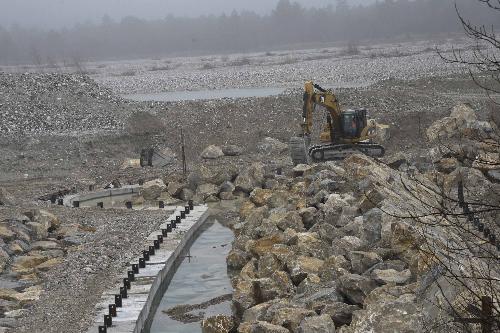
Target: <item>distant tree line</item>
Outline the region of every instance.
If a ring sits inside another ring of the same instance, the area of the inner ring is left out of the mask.
[[[454,0],[382,0],[366,6],[350,6],[347,0],[338,0],[336,6],[308,9],[287,0],[281,0],[269,15],[258,15],[252,12],[234,12],[230,15],[210,16],[191,18],[168,16],[160,20],[144,20],[128,16],[117,23],[105,15],[100,23],[80,23],[71,28],[49,31],[23,28],[19,26],[5,27],[0,26],[0,65],[25,63],[52,64],[63,61],[76,63],[85,60],[94,60],[147,57],[157,57],[174,54],[180,55],[270,50],[289,45],[342,41],[351,42],[417,34],[422,35],[459,31],[462,27],[453,8]],[[457,7],[471,19],[500,25],[498,17],[469,0],[457,0]]]

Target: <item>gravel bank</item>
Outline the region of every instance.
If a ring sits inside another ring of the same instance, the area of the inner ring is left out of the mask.
[[[162,223],[166,217],[165,213],[160,211],[136,212],[121,210],[79,210],[65,209],[57,212],[64,224],[83,223],[90,229],[95,231],[84,234],[82,244],[68,249],[68,253],[63,262],[56,268],[51,270],[44,276],[43,293],[41,298],[29,311],[29,315],[23,318],[18,323],[18,327],[12,332],[82,332],[91,324],[95,307],[104,291],[118,282],[120,277],[115,276],[126,267],[129,260],[140,254],[144,239]]]

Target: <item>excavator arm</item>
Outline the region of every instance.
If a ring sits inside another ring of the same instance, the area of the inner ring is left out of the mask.
[[[303,122],[302,127],[304,135],[310,135],[312,131],[313,121],[313,115],[316,104],[325,107],[329,113],[327,124],[322,132],[329,133],[331,138],[334,138],[340,135],[340,125],[341,111],[336,95],[330,90],[324,89],[311,81],[307,81],[305,85],[303,112]]]

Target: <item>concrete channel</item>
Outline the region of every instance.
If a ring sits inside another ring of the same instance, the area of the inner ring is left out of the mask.
[[[200,228],[208,218],[208,207],[204,205],[191,207],[165,207],[166,222],[160,226],[160,230],[154,232],[145,240],[143,256],[136,258],[129,263],[129,268],[122,273],[123,280],[115,286],[103,294],[100,303],[96,305],[96,316],[93,324],[87,332],[92,333],[138,333],[145,332],[148,328],[157,306],[175,272],[177,267],[184,258],[184,254],[188,251]]]

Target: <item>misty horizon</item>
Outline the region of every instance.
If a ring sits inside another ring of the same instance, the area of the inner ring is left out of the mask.
[[[53,29],[17,27],[0,27],[0,64],[11,64],[28,63],[53,65],[58,62],[69,62],[77,64],[83,61],[95,60],[152,57],[156,58],[168,55],[182,55],[266,51],[285,46],[300,47],[313,44],[320,45],[335,42],[354,43],[365,40],[381,40],[395,38],[406,39],[418,36],[429,38],[438,34],[462,31],[452,0],[379,1],[363,6],[334,6],[318,8],[311,8],[290,0],[280,0],[268,14],[259,14],[252,11],[239,11],[227,16],[219,15],[195,17],[167,16],[157,19],[128,16],[118,21],[111,17],[102,18],[96,23],[75,24],[72,28]],[[457,0],[458,7],[467,18],[489,27],[498,25],[498,18],[478,3],[474,4],[466,0]],[[228,0],[211,0],[223,4]],[[27,3],[33,0],[18,0]],[[107,4],[118,0],[107,0]],[[68,3],[64,0],[56,0],[62,3]],[[143,0],[149,2],[160,0]]]
[[[88,0],[79,2],[70,0],[0,0],[0,26],[7,27],[15,25],[26,28],[44,29],[48,30],[53,29],[70,28],[80,23],[99,23],[105,15],[113,20],[118,21],[128,16],[149,20],[156,19],[162,19],[170,15],[180,17],[197,17],[207,15],[228,15],[235,11],[250,11],[260,15],[270,14],[280,0],[255,0],[251,1],[245,0],[208,0],[200,2],[200,0],[142,0]],[[292,0],[304,7],[313,8],[323,8],[329,5],[336,6],[337,0]],[[348,0],[348,4],[353,6],[370,4],[376,0]]]

